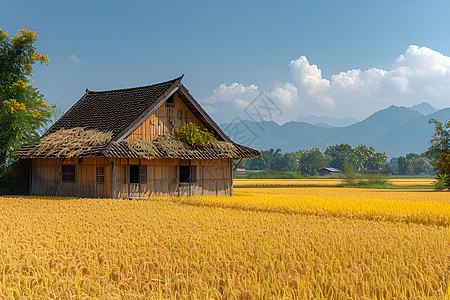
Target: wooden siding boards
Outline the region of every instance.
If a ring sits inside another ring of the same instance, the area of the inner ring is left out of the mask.
[[[178,184],[177,179],[177,166],[189,164],[187,160],[171,159],[155,159],[151,160],[143,159],[128,159],[114,159],[110,161],[103,158],[91,158],[82,160],[76,159],[67,160],[57,159],[34,159],[32,169],[32,181],[31,194],[36,195],[59,196],[71,196],[95,198],[114,197],[110,187],[115,186],[115,198],[145,198],[151,195],[169,195],[178,196],[201,195],[231,195],[232,178],[230,173],[231,161],[226,159],[216,160],[191,160],[191,166],[197,166],[196,182],[189,184]],[[147,166],[147,181],[140,184],[126,183],[126,168],[128,164],[140,164]],[[61,165],[76,165],[76,182],[61,182]],[[96,166],[104,166],[104,183],[96,183]],[[112,177],[111,166],[114,165],[115,184],[111,184]]]
[[[177,92],[173,95],[174,101],[173,105],[168,105],[164,102],[144,121],[132,132],[125,139],[136,140],[155,140],[159,135],[171,134],[173,133],[173,129],[181,126],[189,122],[191,122],[204,129],[205,125],[198,119],[186,105],[181,98],[179,92]],[[181,118],[180,114],[181,111]]]

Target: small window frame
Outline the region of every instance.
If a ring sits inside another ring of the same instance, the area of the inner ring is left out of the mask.
[[[126,183],[129,184],[146,184],[147,182],[147,166],[145,165],[127,165],[126,168]],[[132,171],[137,173],[132,176],[131,175]],[[131,183],[132,179],[137,179],[132,181]]]
[[[62,164],[61,167],[61,182],[64,183],[75,183],[76,181],[76,165],[72,164]]]
[[[103,166],[96,166],[96,183],[98,183],[103,184],[105,181],[105,167]]]
[[[180,166],[177,166],[177,183],[183,185],[184,185],[197,182],[197,166],[182,165],[178,165]],[[187,176],[186,174],[187,171]]]

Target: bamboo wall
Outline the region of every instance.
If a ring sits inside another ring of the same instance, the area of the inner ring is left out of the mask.
[[[35,195],[88,197],[93,198],[145,198],[151,195],[170,195],[177,196],[200,195],[231,195],[233,191],[232,182],[232,163],[231,159],[209,160],[191,160],[191,166],[197,166],[196,183],[184,184],[177,183],[177,165],[189,165],[189,160],[173,159],[156,159],[152,160],[142,159],[127,159],[85,158],[64,160],[60,159],[33,159],[31,171],[31,187],[30,194]],[[126,165],[147,165],[147,181],[139,184],[130,184],[126,182]],[[75,183],[62,182],[61,166],[65,164],[75,165]],[[104,183],[96,183],[96,166],[104,166]],[[115,181],[111,184],[111,162],[114,162]],[[112,188],[114,193],[110,192]]]
[[[194,115],[181,99],[177,91],[174,95],[174,105],[167,105],[164,103],[125,139],[138,140],[152,140],[156,138],[160,135],[169,134],[173,132],[173,129],[181,126],[189,122],[191,122],[202,128],[205,128],[202,124]],[[180,117],[179,111],[183,114]]]

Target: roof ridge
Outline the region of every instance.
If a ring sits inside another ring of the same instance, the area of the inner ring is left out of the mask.
[[[115,92],[131,90],[145,88],[160,85],[169,83],[174,82],[183,78],[184,76],[184,74],[174,79],[158,83],[142,86],[132,87],[128,88],[116,89],[110,90],[96,91],[92,91],[88,89],[86,89],[86,94],[89,93],[104,93]]]

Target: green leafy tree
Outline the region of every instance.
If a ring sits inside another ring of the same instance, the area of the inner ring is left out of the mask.
[[[286,162],[283,158],[283,154],[281,153],[281,149],[270,149],[261,151],[261,156],[256,158],[251,159],[245,163],[248,169],[263,170],[272,170],[279,171],[284,170],[286,166]]]
[[[368,147],[365,145],[359,145],[353,148],[354,155],[356,159],[356,170],[379,170],[383,168],[385,164],[387,157],[386,153],[376,152],[373,147]]]
[[[43,96],[37,89],[32,86],[33,66],[36,63],[47,64],[48,60],[47,56],[37,53],[34,46],[37,36],[36,31],[29,31],[25,29],[21,29],[14,37],[10,38],[8,34],[0,29],[0,140],[0,175],[6,171],[14,156],[14,152],[24,144],[30,142],[39,137],[41,128],[50,120],[52,107],[48,106],[43,100]]]
[[[299,151],[295,151],[297,152],[289,152],[284,154],[283,156],[284,164],[283,162],[284,168],[284,170],[287,171],[300,172],[300,168],[301,168],[300,164],[301,152]]]
[[[432,158],[432,164],[434,168],[438,171],[436,178],[442,182],[448,188],[450,188],[450,121],[448,121],[444,124],[434,119],[429,120],[429,124],[434,124],[435,128],[435,132],[430,141],[431,145],[426,153]]]
[[[398,169],[400,175],[412,175],[413,173],[412,160],[407,158],[403,156],[400,156],[397,161]]]
[[[412,161],[412,164],[413,172],[415,175],[426,174],[431,174],[433,170],[433,168],[430,163],[428,159],[424,157],[418,157]]]
[[[312,176],[321,169],[329,165],[329,159],[325,156],[321,152],[320,148],[316,147],[309,150],[301,151],[299,159],[299,170],[302,175],[308,175]]]
[[[330,166],[343,170],[345,161],[350,164],[355,170],[357,166],[357,159],[355,154],[352,148],[349,144],[344,144],[342,143],[338,145],[330,146],[325,150],[325,154],[330,160]]]

